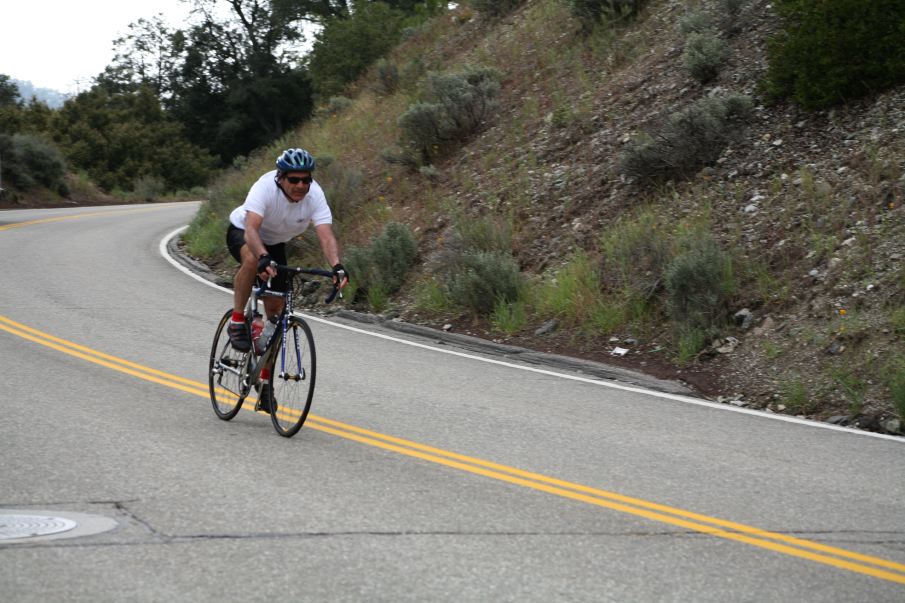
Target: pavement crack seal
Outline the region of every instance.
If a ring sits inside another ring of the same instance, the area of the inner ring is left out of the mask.
[[[342,438],[473,474],[624,513],[691,531],[734,541],[853,572],[905,585],[905,564],[787,535],[737,523],[546,476],[440,449],[310,414],[306,425],[310,428]],[[0,330],[79,358],[146,380],[205,398],[209,397],[207,384],[173,375],[90,349],[0,316]]]
[[[157,530],[148,522],[141,518],[134,512],[128,508],[124,502],[113,502],[114,507],[117,511],[142,528],[153,537],[168,541],[173,538]]]

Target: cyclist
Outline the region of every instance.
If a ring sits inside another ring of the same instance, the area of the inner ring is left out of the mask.
[[[343,288],[348,282],[348,273],[340,261],[340,249],[332,227],[332,215],[323,191],[312,176],[315,166],[315,159],[305,149],[291,148],[284,151],[276,160],[276,170],[265,173],[252,185],[243,204],[232,211],[225,241],[231,254],[240,264],[234,279],[234,308],[228,331],[231,345],[240,352],[248,352],[252,345],[251,336],[245,323],[244,310],[256,276],[264,280],[272,277],[271,288],[278,291],[286,291],[287,278],[270,266],[271,261],[281,264],[287,264],[285,243],[303,233],[312,221],[324,255],[333,269],[333,279],[336,286]],[[263,301],[268,318],[277,317],[283,309],[283,298],[267,297]],[[266,367],[261,374],[261,381],[266,384],[270,377]],[[260,400],[261,409],[269,412],[269,400]],[[262,394],[269,389],[263,386]]]

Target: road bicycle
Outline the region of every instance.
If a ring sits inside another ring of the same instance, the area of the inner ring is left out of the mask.
[[[269,335],[269,341],[254,342],[248,352],[239,352],[230,345],[227,329],[233,310],[228,310],[219,322],[212,345],[209,366],[209,390],[214,411],[218,418],[227,421],[235,418],[253,388],[260,398],[262,388],[269,388],[271,404],[270,415],[274,427],[281,436],[291,437],[297,433],[306,420],[314,393],[316,373],[316,357],[314,341],[310,327],[304,319],[293,314],[293,302],[296,297],[320,285],[320,281],[305,279],[305,275],[333,278],[333,273],[324,269],[291,267],[271,263],[278,272],[287,272],[287,286],[285,292],[271,290],[269,280],[266,284],[258,281],[253,288],[245,310],[246,329],[252,334],[252,323],[257,315],[258,300],[268,296],[284,298],[284,307],[274,326],[272,335],[260,334],[261,339]],[[270,383],[262,384],[261,370],[270,367]],[[340,290],[334,285],[325,302],[330,304]]]

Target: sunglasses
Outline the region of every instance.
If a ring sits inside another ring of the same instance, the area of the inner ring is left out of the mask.
[[[294,185],[299,183],[310,184],[314,179],[310,176],[300,177],[287,176],[286,179],[289,183]]]

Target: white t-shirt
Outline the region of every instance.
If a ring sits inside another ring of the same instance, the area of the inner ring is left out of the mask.
[[[290,203],[274,181],[277,171],[274,170],[265,174],[251,187],[243,205],[233,210],[230,215],[230,222],[236,227],[245,229],[245,220],[248,210],[263,217],[260,233],[263,243],[270,245],[284,243],[304,232],[312,221],[316,225],[332,224],[332,216],[323,191],[316,181],[312,181],[307,195],[299,203]]]

